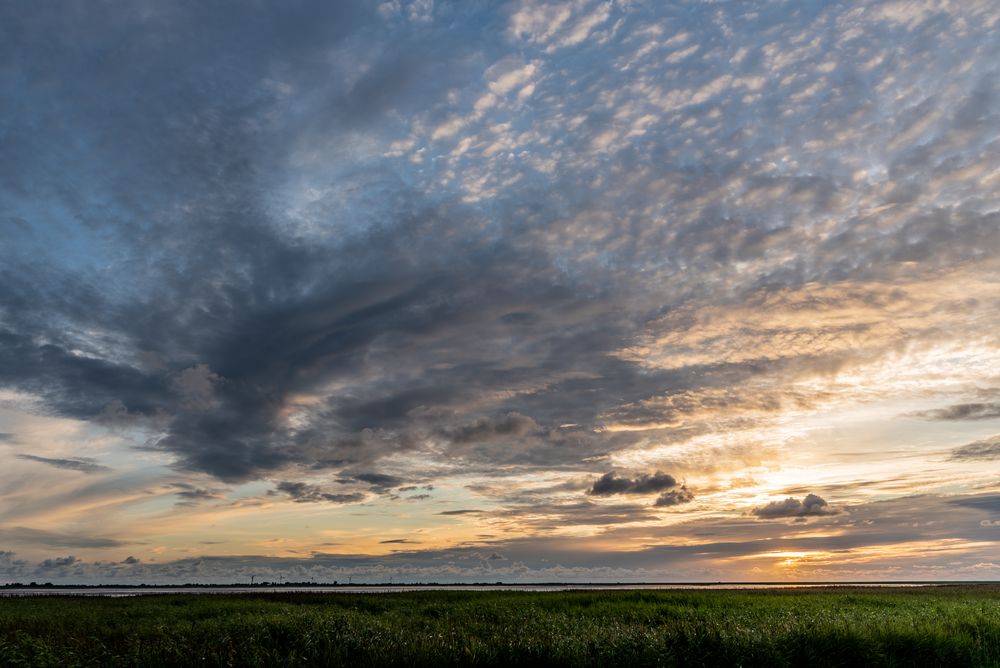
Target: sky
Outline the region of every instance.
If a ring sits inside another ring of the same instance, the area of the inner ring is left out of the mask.
[[[1000,578],[1000,9],[993,0],[920,1],[708,0],[162,2],[4,3],[0,14],[0,582],[135,583],[283,581],[524,582],[979,580]]]

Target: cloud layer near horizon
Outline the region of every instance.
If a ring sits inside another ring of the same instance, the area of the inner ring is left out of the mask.
[[[640,552],[668,524],[696,543],[701,523],[725,519],[758,531],[859,532],[842,506],[936,491],[960,496],[990,492],[997,482],[974,463],[993,462],[1000,380],[1000,192],[997,10],[992,3],[772,3],[524,2],[493,5],[427,1],[274,5],[249,14],[240,4],[0,9],[2,124],[0,291],[0,455],[11,464],[0,523],[15,550],[43,562],[89,507],[83,530],[114,544],[80,544],[108,563],[201,555],[325,553],[324,542],[338,543],[338,553],[385,554],[403,541],[445,551],[476,541],[513,541],[571,533],[598,569],[611,551]],[[101,548],[130,550],[109,560]]]

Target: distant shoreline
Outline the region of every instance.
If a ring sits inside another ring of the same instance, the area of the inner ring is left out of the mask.
[[[522,591],[529,592],[646,590],[651,591],[692,590],[741,590],[863,588],[892,588],[963,587],[1000,586],[1000,581],[979,580],[975,581],[921,581],[808,582],[698,582],[572,583],[559,582],[519,583],[316,583],[267,583],[251,585],[241,584],[103,584],[85,585],[18,583],[0,585],[0,597],[46,595],[128,596],[135,595],[216,593],[221,594],[300,593],[304,594],[339,593],[376,593],[380,594],[431,591]]]
[[[291,582],[277,583],[267,582],[254,584],[240,583],[192,583],[174,584],[152,583],[128,584],[81,584],[29,583],[4,583],[0,588],[145,588],[149,587],[164,588],[213,588],[217,587],[244,588],[265,588],[324,587],[333,588],[356,587],[465,587],[469,586],[484,587],[591,586],[602,587],[695,586],[714,587],[735,585],[740,586],[874,586],[899,585],[941,585],[1000,584],[1000,580],[877,580],[853,581],[685,581],[587,582],[548,581],[528,582],[460,582],[452,583],[430,582],[379,582],[375,583],[353,582]]]

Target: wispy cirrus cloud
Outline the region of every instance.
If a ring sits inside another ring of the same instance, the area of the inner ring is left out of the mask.
[[[955,421],[970,420],[987,420],[1000,418],[1000,403],[970,403],[956,404],[943,408],[914,412],[909,416],[929,420]]]
[[[993,437],[967,444],[952,450],[951,454],[951,458],[957,460],[983,460],[1000,459],[1000,436],[993,436]]]
[[[89,458],[50,458],[28,454],[17,454],[16,458],[21,460],[37,462],[57,468],[78,471],[85,473],[98,473],[112,471],[109,467],[100,464]]]

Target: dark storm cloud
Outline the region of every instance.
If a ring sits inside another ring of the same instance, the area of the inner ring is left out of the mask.
[[[118,363],[72,354],[62,346],[54,343],[39,344],[32,338],[0,327],[0,382],[36,392],[48,398],[61,413],[76,418],[94,418],[110,403],[121,396],[133,397],[130,408],[140,413],[152,413],[157,405],[164,397],[160,379],[148,377],[135,369]],[[0,301],[4,296],[0,290]],[[95,309],[99,302],[94,300]]]
[[[751,513],[762,519],[789,518],[793,517],[797,518],[819,516],[837,515],[840,511],[830,506],[827,501],[815,494],[808,494],[802,499],[790,497],[782,501],[773,501],[763,506],[754,508]]]
[[[697,398],[762,377],[793,378],[850,364],[859,351],[814,348],[732,361],[724,355],[666,370],[620,354],[644,335],[689,334],[701,320],[662,324],[685,305],[732,304],[813,283],[885,281],[974,262],[1000,241],[998,217],[988,205],[926,203],[897,222],[864,211],[906,205],[960,168],[971,168],[1000,110],[995,77],[970,71],[952,100],[927,92],[893,125],[879,115],[895,92],[879,93],[875,81],[947,78],[984,43],[981,33],[956,38],[962,23],[942,15],[907,29],[887,17],[861,27],[846,49],[824,28],[814,48],[800,38],[842,16],[835,6],[786,4],[759,11],[735,5],[680,14],[655,7],[614,8],[592,51],[582,52],[568,35],[511,37],[506,25],[516,7],[439,3],[427,21],[382,16],[372,4],[300,2],[284,9],[198,5],[57,10],[38,5],[0,11],[3,150],[0,191],[13,241],[0,249],[0,383],[39,396],[46,412],[154,434],[146,446],[170,454],[176,467],[237,483],[304,468],[332,469],[379,492],[411,479],[384,462],[403,453],[485,476],[525,469],[587,471],[587,459],[629,448],[642,434],[602,429],[610,421],[637,428],[710,410],[774,410],[781,398]],[[691,494],[667,473],[619,478],[612,472],[593,485],[593,495],[658,493],[660,507],[687,502]],[[926,125],[926,132],[885,152],[884,166],[898,186],[879,195],[879,178],[854,187],[850,146],[892,145],[895,136]],[[662,44],[640,56],[639,28],[665,18],[687,26],[700,50],[683,59]],[[334,493],[303,482],[279,482],[276,489],[297,501],[360,502],[360,492]],[[542,73],[511,88],[484,73],[509,55]],[[702,433],[704,424],[658,431],[664,443]],[[211,497],[208,487],[177,490],[183,503]],[[473,104],[500,89],[491,110],[474,119]],[[414,138],[414,148],[392,157],[392,144]],[[949,186],[956,200],[972,183],[956,178]],[[426,137],[456,118],[464,129]],[[894,346],[875,342],[865,354],[876,357]]]
[[[956,460],[985,460],[1000,459],[1000,435],[968,444],[952,450],[951,455],[951,459]]]
[[[1000,403],[971,403],[957,404],[943,408],[910,413],[907,417],[915,417],[928,420],[954,421],[995,419],[1000,418]]]
[[[23,460],[32,461],[49,465],[58,468],[78,471],[86,473],[98,473],[112,471],[109,467],[97,463],[92,460],[88,459],[50,458],[27,454],[17,454],[16,458]]]
[[[114,401],[123,402],[131,416],[165,415],[170,425],[157,447],[176,453],[181,467],[210,472],[226,480],[246,479],[299,458],[287,433],[274,427],[274,413],[288,392],[325,378],[351,372],[358,356],[377,338],[399,329],[417,334],[436,314],[407,314],[450,287],[406,269],[380,271],[360,282],[343,280],[356,266],[410,264],[393,245],[394,230],[346,244],[342,261],[330,262],[337,249],[309,250],[269,226],[260,213],[264,203],[248,197],[254,149],[264,150],[261,141],[280,139],[280,130],[260,134],[259,115],[273,112],[279,102],[261,84],[261,76],[328,77],[329,71],[315,61],[349,35],[363,41],[365,29],[379,30],[372,14],[343,4],[322,8],[307,3],[281,16],[247,15],[235,33],[216,10],[165,9],[147,16],[117,12],[113,22],[91,13],[77,18],[103,28],[80,40],[84,25],[44,11],[17,13],[4,23],[15,37],[5,41],[9,57],[54,79],[71,76],[80,62],[94,62],[114,42],[115,65],[79,75],[110,94],[96,108],[88,97],[81,106],[72,85],[61,95],[45,93],[44,109],[77,106],[68,128],[82,134],[103,136],[110,168],[106,181],[96,184],[117,200],[115,214],[95,223],[138,277],[160,307],[125,301],[111,307],[100,289],[59,269],[8,282],[0,300],[12,329],[1,331],[0,381],[43,394],[58,413],[91,419]],[[331,122],[339,115],[369,124],[380,112],[413,102],[412,91],[433,97],[422,68],[433,67],[433,60],[408,58],[409,48],[453,57],[436,35],[413,34],[414,43],[389,49],[374,35],[370,50],[345,51],[341,79],[325,78],[319,90],[330,92],[329,107],[314,114]],[[23,337],[16,329],[29,326],[41,303],[51,316],[69,317],[104,330],[129,349],[153,354],[160,363],[154,368],[104,359],[92,349],[69,353],[79,345],[48,326],[45,345]],[[170,181],[157,198],[197,200],[195,215],[170,221],[161,230],[151,219],[144,230],[128,220],[146,206],[124,192],[151,186]],[[175,379],[198,361],[220,380],[213,412],[195,411]],[[138,254],[149,238],[161,238],[168,228],[181,231],[168,256]],[[369,423],[388,423],[398,403],[372,398]],[[127,142],[144,146],[151,162],[138,168],[121,152]],[[35,177],[60,178],[54,165],[25,163]],[[367,58],[378,64],[352,84],[349,71]],[[33,42],[28,24],[48,25],[46,45]],[[11,135],[32,133],[16,115],[9,118]],[[131,105],[135,93],[151,104],[142,114]],[[256,45],[242,57],[234,35]],[[63,184],[80,208],[79,184]],[[218,291],[191,288],[214,280]],[[402,193],[403,213],[412,215],[406,193]],[[316,281],[333,286],[327,290],[309,290]],[[403,286],[415,278],[419,287],[409,292]],[[191,43],[177,43],[182,32]]]
[[[614,470],[605,474],[595,481],[589,492],[590,495],[602,496],[622,494],[648,494],[660,492],[677,486],[677,480],[671,475],[658,471],[652,474],[642,474],[634,478],[624,477],[616,475]]]

